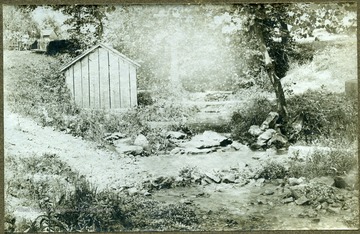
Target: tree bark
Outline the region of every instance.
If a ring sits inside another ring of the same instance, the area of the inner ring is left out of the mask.
[[[272,58],[270,56],[265,42],[265,38],[264,31],[266,31],[261,28],[261,22],[255,22],[255,26],[254,24],[256,36],[260,41],[260,48],[262,53],[264,57],[264,62],[267,74],[270,80],[275,92],[277,101],[277,113],[278,111],[280,117],[279,119],[282,123],[286,123],[287,121],[288,114],[285,96],[284,93],[280,79],[276,74],[275,71],[275,65]]]

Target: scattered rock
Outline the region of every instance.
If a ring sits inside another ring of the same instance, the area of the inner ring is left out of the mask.
[[[247,146],[236,141],[233,141],[231,145],[231,147],[235,149],[236,150],[240,150],[242,151],[249,150],[249,148]]]
[[[192,155],[205,154],[212,153],[210,152],[214,152],[218,149],[216,148],[205,148],[201,149],[195,148],[186,148],[185,150],[184,148],[184,153]]]
[[[235,183],[236,177],[234,174],[230,173],[222,177],[222,182],[225,183]]]
[[[313,218],[317,217],[317,212],[313,210],[305,210],[305,211],[299,214],[298,217],[303,218],[309,217],[307,218]]]
[[[178,140],[185,139],[187,135],[185,133],[174,131],[170,131],[166,133],[167,137],[167,138],[174,139]]]
[[[137,188],[133,187],[128,189],[128,194],[131,196],[137,195],[138,193],[138,192]]]
[[[180,203],[184,204],[189,205],[193,204],[193,200],[187,199],[182,199],[181,198]]]
[[[149,142],[145,136],[141,134],[139,135],[138,135],[134,141],[134,145],[144,147],[142,148],[147,148],[149,146]]]
[[[228,139],[228,138],[223,136],[218,133],[211,131],[205,131],[203,134],[194,136],[190,141],[181,144],[182,147],[187,148],[191,148],[204,149],[222,146],[226,146],[232,143],[232,140]]]
[[[326,177],[325,176],[321,177],[317,177],[309,181],[312,183],[323,184],[323,185],[332,186],[334,183],[334,179],[332,177],[326,176]]]
[[[289,185],[292,186],[300,185],[300,184],[304,183],[304,178],[289,178],[288,181]]]
[[[321,203],[322,210],[323,209],[327,209],[329,206],[330,205],[326,202],[325,202]]]
[[[344,189],[348,187],[349,187],[349,186],[345,180],[343,180],[345,179],[339,176],[338,176],[334,178],[334,181],[333,186],[338,187],[336,188]]]
[[[320,222],[320,218],[315,218],[310,221],[314,223],[319,223]]]
[[[338,208],[329,207],[326,209],[329,213],[334,214],[339,214],[341,209],[340,207]]]
[[[308,204],[310,200],[305,196],[302,196],[294,202],[298,205],[307,205]]]
[[[269,146],[272,145],[276,147],[278,149],[280,149],[286,147],[288,143],[288,140],[286,136],[278,132],[277,131],[267,143]]]
[[[121,143],[117,143],[115,146],[116,151],[121,154],[125,154],[128,155],[130,154],[135,156],[137,155],[141,155],[143,152],[143,147],[134,145],[129,145]]]
[[[293,194],[291,190],[286,188],[283,190],[282,197],[285,198],[293,197]]]
[[[183,154],[185,153],[185,150],[181,148],[175,147],[177,148],[175,148],[170,151],[170,155]]]
[[[261,194],[263,195],[270,196],[268,195],[273,195],[274,193],[274,191],[270,190],[266,190]]]
[[[293,197],[289,197],[284,199],[281,201],[285,204],[286,204],[290,203],[294,201],[294,198]]]
[[[267,143],[273,136],[276,132],[274,129],[268,129],[260,135],[259,136],[257,140],[256,144],[262,147],[263,146],[267,145]]]
[[[125,138],[127,136],[124,134],[119,132],[115,132],[113,133],[105,133],[104,136],[105,134],[104,140],[112,142],[113,141]]]
[[[256,137],[263,133],[263,129],[262,131],[258,125],[252,125],[249,129],[248,131],[251,135]]]
[[[205,173],[206,176],[210,179],[216,183],[220,183],[221,182],[221,178],[220,178],[217,176],[211,173]]]
[[[147,191],[143,193],[143,195],[149,197],[147,196],[151,196],[153,195],[149,192]]]
[[[279,118],[279,114],[276,112],[270,112],[267,117],[265,121],[262,124],[260,128],[260,129],[264,131],[265,130],[269,128],[274,128],[275,126],[275,124],[278,118]]]

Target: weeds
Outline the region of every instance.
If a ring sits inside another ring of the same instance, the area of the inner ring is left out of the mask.
[[[294,117],[301,113],[303,116],[303,126],[300,139],[304,139],[307,143],[323,138],[342,140],[346,140],[351,143],[357,139],[357,100],[350,100],[346,98],[345,94],[338,94],[321,91],[308,91],[301,95],[294,96],[288,100],[288,108],[290,116]]]
[[[287,171],[285,167],[281,164],[277,162],[271,161],[269,162],[267,162],[261,169],[259,173],[259,178],[270,179],[280,179],[284,178],[287,174]]]
[[[338,174],[342,175],[347,173],[354,168],[357,164],[357,155],[355,151],[351,151],[342,149],[331,149],[329,150],[315,150],[312,154],[307,156],[304,161],[296,160],[290,161],[289,168],[289,176],[298,178],[303,177],[312,178],[324,176],[334,176]]]

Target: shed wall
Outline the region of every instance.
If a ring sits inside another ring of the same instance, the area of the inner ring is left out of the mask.
[[[73,97],[76,104],[83,108],[102,109],[115,109],[132,107],[137,105],[136,67],[123,58],[112,52],[101,47],[99,47],[75,63],[66,70],[65,69],[66,82]]]

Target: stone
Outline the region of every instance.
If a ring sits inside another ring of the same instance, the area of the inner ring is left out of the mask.
[[[225,175],[222,177],[222,182],[225,183],[235,183],[236,177],[234,174],[230,173]]]
[[[134,141],[134,145],[141,146],[145,148],[147,148],[149,146],[149,142],[146,137],[142,134],[141,134],[137,136]]]
[[[305,196],[301,196],[299,199],[295,200],[295,203],[298,205],[307,205],[308,204],[310,200]]]
[[[181,148],[175,147],[177,148],[175,148],[170,151],[170,155],[182,154],[185,153],[185,150]]]
[[[275,126],[275,124],[278,118],[279,118],[279,114],[276,112],[270,112],[267,117],[265,121],[262,124],[260,128],[260,129],[264,131],[265,130],[269,128],[274,128]]]
[[[207,177],[216,183],[220,183],[221,182],[221,178],[211,173],[205,173],[206,177]]]
[[[276,147],[278,149],[280,149],[286,147],[288,143],[288,140],[286,136],[278,132],[277,131],[267,143],[269,146],[272,145]]]
[[[138,194],[138,190],[134,187],[128,189],[128,194],[131,196],[137,195]]]
[[[268,144],[267,143],[273,136],[276,132],[274,129],[268,129],[260,135],[259,136],[257,140],[256,144],[260,146],[264,146]]]
[[[299,185],[303,183],[304,183],[304,179],[302,178],[288,178],[288,182],[290,186],[294,186]]]
[[[309,181],[312,183],[317,184],[321,184],[329,186],[332,186],[334,183],[334,179],[332,177],[328,176],[324,176],[320,177],[317,177]]]
[[[186,148],[185,150],[184,148],[184,153],[192,155],[207,154],[213,152],[214,152],[218,149],[216,148],[205,148],[201,149],[195,148]]]
[[[334,214],[339,214],[341,209],[340,207],[338,208],[329,207],[326,209],[329,213]]]
[[[185,133],[174,131],[169,131],[168,133],[167,131],[166,137],[171,139],[182,140],[180,139],[185,139],[187,135]]]
[[[248,146],[247,146],[236,141],[233,141],[231,145],[231,147],[238,151],[241,150],[239,151],[244,151],[249,150]]]
[[[108,141],[112,141],[122,139],[126,137],[126,135],[120,132],[115,132],[113,133],[107,133],[103,134],[105,135],[104,139]]]
[[[264,131],[260,129],[261,128],[257,125],[254,125],[250,126],[250,127],[248,131],[249,134],[255,137],[256,137],[263,133]]]
[[[344,189],[348,187],[349,187],[349,186],[345,180],[343,180],[345,179],[339,176],[338,176],[334,178],[334,181],[333,186],[338,187],[336,188]]]
[[[275,194],[274,193],[274,191],[270,190],[265,190],[262,194],[267,196]]]
[[[294,201],[294,198],[293,197],[289,197],[284,199],[281,201],[285,204],[286,204],[290,203]]]
[[[232,141],[226,137],[223,136],[218,133],[211,131],[206,131],[202,134],[194,136],[190,141],[181,144],[182,147],[187,148],[193,148],[202,149],[218,147],[223,146],[221,147],[226,146],[232,143]]]
[[[144,152],[143,147],[139,146],[123,144],[116,144],[115,147],[116,151],[120,154],[124,154],[128,155],[130,154],[135,156],[138,155],[140,155]]]
[[[147,191],[143,193],[143,195],[149,197],[147,196],[151,196],[153,195],[149,192]]]

